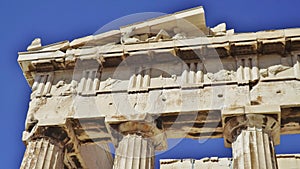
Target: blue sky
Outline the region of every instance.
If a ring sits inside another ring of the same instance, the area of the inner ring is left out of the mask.
[[[144,12],[155,12],[170,13],[201,5],[205,7],[207,25],[211,27],[226,21],[228,28],[233,28],[238,32],[244,32],[295,27],[300,27],[300,1],[296,0],[291,0],[287,1],[281,0],[254,0],[250,1],[230,0],[228,1],[208,0],[201,1],[191,0],[109,0],[111,1],[101,0],[78,1],[72,0],[47,0],[43,1],[37,0],[20,1],[12,0],[8,1],[0,0],[0,7],[0,75],[1,79],[0,88],[1,93],[0,102],[1,121],[0,126],[1,130],[0,149],[0,169],[10,169],[19,168],[25,148],[21,140],[21,135],[24,128],[24,123],[29,101],[30,89],[27,84],[17,63],[17,51],[26,51],[26,48],[34,38],[41,37],[43,45],[65,40],[70,40],[92,34],[104,25],[120,17],[135,13]],[[175,148],[163,154],[159,155],[160,158],[189,158],[187,157],[199,158],[207,156],[231,156],[230,149],[224,148],[222,139],[211,139],[201,145],[196,141],[184,140]],[[281,144],[275,148],[278,153],[300,153],[300,135],[282,136]]]

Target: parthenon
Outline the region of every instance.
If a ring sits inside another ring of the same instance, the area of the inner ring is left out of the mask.
[[[207,27],[203,7],[194,8],[128,25],[124,25],[118,29],[84,37],[70,41],[65,41],[43,46],[40,38],[34,39],[25,52],[19,52],[18,61],[28,83],[32,89],[23,138],[26,149],[20,169],[54,169],[71,168],[96,169],[154,169],[155,151],[167,150],[168,146],[167,139],[172,138],[211,139],[224,137],[224,146],[232,148],[232,158],[228,159],[209,158],[194,161],[184,160],[161,160],[161,169],[178,168],[193,168],[194,164],[199,168],[212,167],[242,169],[272,169],[300,167],[300,155],[275,155],[274,146],[280,144],[280,134],[300,134],[300,28],[295,28],[245,33],[238,33],[226,29],[226,24],[222,23],[212,28]],[[109,150],[108,143],[113,144],[117,150],[114,159]],[[225,166],[211,164],[217,161]],[[283,161],[287,159],[291,162]]]

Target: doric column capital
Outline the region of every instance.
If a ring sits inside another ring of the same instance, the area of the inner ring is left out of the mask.
[[[106,120],[107,128],[111,135],[116,148],[116,153],[114,163],[114,169],[121,169],[125,168],[136,169],[154,169],[154,160],[155,150],[163,150],[167,148],[167,139],[163,129],[162,123],[160,119],[155,118],[149,114],[135,114],[133,115],[122,116],[114,117],[107,117]]]
[[[254,128],[255,128],[262,131],[263,132],[268,134],[276,144],[279,144],[279,142],[280,124],[279,123],[274,117],[265,115],[257,114],[244,114],[246,115],[241,115],[230,118],[226,123],[224,127],[224,137],[226,144],[232,144],[240,134],[241,134],[242,130],[250,130]]]
[[[37,140],[43,138],[47,139],[48,140],[53,140],[50,142],[56,142],[56,145],[63,147],[66,145],[69,140],[68,134],[63,126],[40,126],[36,125],[30,132],[25,131],[24,133],[23,131],[23,137],[22,139],[25,143],[26,144],[30,142],[31,141]]]
[[[231,145],[236,139],[238,137],[242,130],[250,129],[251,128],[255,128],[262,131],[270,136],[276,145],[280,143],[280,106],[248,106],[248,107],[229,109],[222,109],[222,115],[223,135],[226,148],[227,147],[231,147]]]
[[[274,147],[274,143],[279,145],[280,137],[280,106],[263,106],[257,105],[255,106],[249,106],[241,108],[228,109],[224,109],[222,112],[223,134],[225,146],[232,147],[233,163],[233,169],[246,169],[250,168],[267,169],[278,169],[277,164]]]
[[[124,136],[131,135],[136,135],[148,140],[151,140],[155,150],[163,150],[167,149],[167,139],[162,125],[162,121],[160,119],[150,116],[152,115],[146,114],[136,114],[134,115],[125,116],[119,117],[107,117],[106,120],[107,127],[110,131],[112,137],[113,143],[114,143],[116,147],[118,147],[118,143],[122,140]]]
[[[26,144],[26,149],[20,169],[23,169],[50,169],[57,169],[64,168],[64,147],[67,142],[67,133],[63,131],[60,127],[41,127],[35,126],[30,133],[24,132],[23,136],[23,140]]]
[[[28,163],[25,158],[32,158],[39,163],[41,163],[37,161],[43,160],[48,157],[43,156],[48,151],[53,150],[47,148],[53,146],[57,152],[57,154],[53,154],[51,151],[50,154],[56,157],[60,159],[55,160],[63,164],[57,164],[58,168],[61,168],[62,165],[68,168],[86,168],[86,165],[81,155],[79,150],[80,144],[73,130],[72,122],[71,120],[67,120],[65,125],[57,126],[41,126],[37,125],[29,132],[25,131],[23,134],[23,140],[27,146],[26,145],[27,149],[24,158],[23,162]],[[37,165],[36,169],[40,169],[44,165]],[[22,162],[22,166],[26,166],[28,165],[33,166],[30,164],[23,164]],[[40,156],[39,151],[45,151]],[[45,145],[47,147],[42,147]],[[37,150],[38,149],[43,149],[41,150]],[[38,154],[35,152],[36,151],[38,152]]]

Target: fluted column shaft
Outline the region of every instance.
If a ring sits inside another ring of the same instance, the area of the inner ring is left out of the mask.
[[[275,156],[274,146],[273,142],[270,136],[261,129],[260,129],[253,127],[254,128],[249,128],[242,130],[240,134],[238,135],[236,139],[232,144],[233,159],[234,169],[277,169],[276,154]]]
[[[274,144],[279,144],[280,132],[280,120],[278,120],[278,114],[274,113],[272,114],[270,113],[265,115],[258,113],[248,113],[240,115],[226,117],[223,122],[224,126],[224,137],[225,145],[229,145],[232,147],[233,161],[233,169],[278,169],[277,165],[276,156],[274,149]],[[249,107],[248,109],[253,111],[257,110],[263,111],[265,107],[251,107],[251,110]],[[267,110],[271,112],[273,111]]]
[[[151,140],[134,134],[129,134],[129,135],[122,137],[124,138],[120,141],[116,150],[116,154],[114,162],[114,166],[113,169],[154,169],[154,146]]]
[[[42,138],[35,140],[29,141],[26,149],[22,163],[20,169],[61,169],[64,167],[63,158],[63,149],[49,140],[50,139]]]

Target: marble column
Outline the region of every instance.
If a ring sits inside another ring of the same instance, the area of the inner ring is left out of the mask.
[[[252,128],[250,127],[246,129],[243,129],[236,139],[232,144],[232,149],[234,169],[277,169],[276,155],[275,154],[273,141],[269,134],[265,132],[261,129],[254,127]]]
[[[224,138],[227,143],[231,145],[232,149],[233,161],[233,169],[277,169],[277,163],[276,156],[274,148],[274,138],[277,139],[278,134],[280,127],[278,122],[274,117],[257,114],[249,114],[229,118],[231,119],[226,122],[224,133]]]
[[[129,134],[129,135],[122,137],[124,138],[120,141],[116,150],[116,154],[114,162],[114,166],[113,169],[125,169],[123,168],[130,169],[154,169],[154,147],[153,143],[150,139],[144,138],[135,134]]]
[[[126,120],[119,121],[120,118],[112,117],[106,118],[107,127],[112,136],[112,140],[116,148],[116,152],[115,156],[113,169],[154,169],[155,151],[162,151],[167,149],[167,138],[163,128],[161,119],[154,118],[149,114],[133,114],[135,115],[128,116]]]
[[[53,141],[47,138],[40,138],[35,140],[29,141],[26,149],[22,163],[20,169],[60,169],[64,168],[63,157],[63,148]]]

